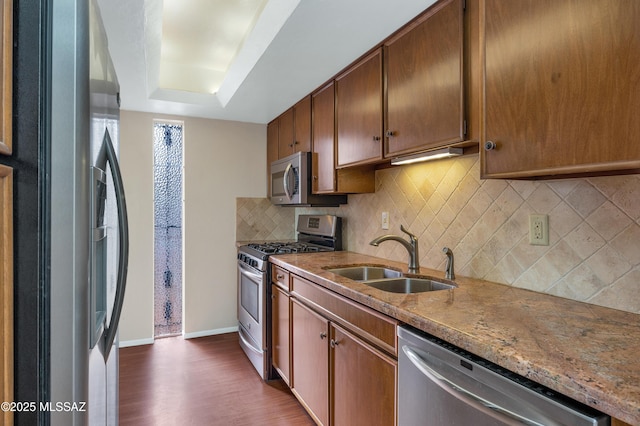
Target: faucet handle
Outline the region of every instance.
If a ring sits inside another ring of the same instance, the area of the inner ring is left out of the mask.
[[[411,241],[416,241],[417,239],[417,237],[409,231],[401,224],[400,227],[401,231],[406,234],[410,237]]]

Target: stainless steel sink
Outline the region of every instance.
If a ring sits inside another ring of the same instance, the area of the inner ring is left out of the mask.
[[[328,269],[328,271],[341,276],[357,281],[366,281],[390,278],[398,278],[402,276],[402,272],[387,268],[374,266],[355,266],[351,267],[348,267],[332,269]]]
[[[364,282],[364,284],[371,286],[384,291],[396,293],[416,293],[452,289],[457,286],[425,278],[405,277],[399,277],[401,278],[389,279],[383,279]]]

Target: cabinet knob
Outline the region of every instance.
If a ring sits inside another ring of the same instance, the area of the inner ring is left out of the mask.
[[[373,141],[375,141],[376,142],[381,140],[381,137],[379,136],[373,136]]]
[[[320,338],[323,339],[327,337],[327,336],[326,332],[321,332],[320,334]]]
[[[387,138],[388,137],[392,137],[395,136],[395,132],[391,130],[388,130],[386,133]]]
[[[484,145],[485,150],[488,151],[496,149],[497,147],[496,143],[493,141],[486,141]]]
[[[280,274],[277,274],[276,276],[277,280],[281,280],[284,279],[284,275]]]
[[[298,141],[294,141],[293,144],[293,145],[297,145],[300,143]]]
[[[334,348],[339,345],[339,341],[335,340],[336,339],[332,339],[331,338],[330,343],[331,348]]]

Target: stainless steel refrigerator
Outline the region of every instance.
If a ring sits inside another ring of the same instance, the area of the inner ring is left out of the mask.
[[[42,416],[43,421],[55,425],[118,425],[118,345],[117,330],[125,289],[128,253],[127,219],[123,185],[118,165],[117,152],[119,137],[119,86],[109,53],[107,40],[97,3],[93,0],[57,0],[49,3],[50,40],[47,44],[49,81],[48,93],[50,101],[47,177],[44,202],[46,223],[44,248],[48,251],[49,270],[44,279],[49,291],[48,359],[44,380],[48,395],[43,402],[49,403],[48,415]]]

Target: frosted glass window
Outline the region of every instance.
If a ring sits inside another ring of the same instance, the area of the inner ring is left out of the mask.
[[[183,127],[176,124],[154,123],[154,276],[154,322],[155,336],[158,337],[181,334],[182,330],[182,223]]]

